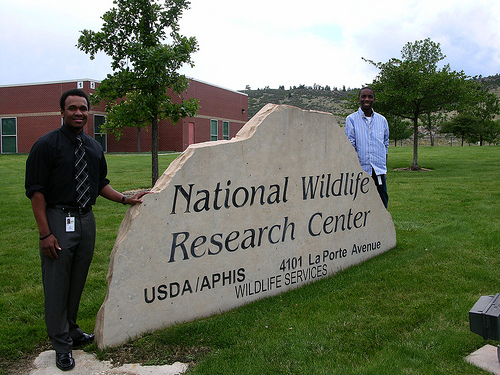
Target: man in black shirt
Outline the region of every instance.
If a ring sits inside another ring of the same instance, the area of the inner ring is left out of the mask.
[[[71,349],[85,345],[93,341],[95,335],[83,333],[76,322],[80,299],[94,251],[95,239],[95,223],[92,207],[99,195],[116,202],[133,205],[140,203],[145,192],[136,194],[132,197],[126,197],[112,188],[107,177],[107,165],[102,148],[96,141],[83,132],[90,106],[88,96],[81,90],[74,89],[66,92],[61,96],[60,105],[64,125],[42,137],[33,145],[26,166],[26,195],[30,199],[40,235],[40,251],[45,299],[45,317],[48,335],[56,354],[56,366],[63,371],[72,369],[75,365]],[[79,142],[83,144],[83,149],[79,148]],[[74,162],[79,159],[80,164]]]

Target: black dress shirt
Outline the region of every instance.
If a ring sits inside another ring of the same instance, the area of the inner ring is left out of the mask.
[[[26,174],[25,185],[27,198],[31,198],[36,191],[40,192],[44,195],[47,205],[60,205],[77,206],[75,182],[75,158],[74,153],[76,142],[76,133],[66,125],[62,125],[59,129],[50,132],[42,137],[33,145],[26,163]],[[85,150],[89,174],[91,198],[89,204],[94,205],[99,192],[110,182],[107,178],[107,165],[102,148],[98,142],[82,132],[81,136]]]

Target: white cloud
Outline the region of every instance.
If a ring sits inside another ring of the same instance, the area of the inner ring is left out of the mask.
[[[463,70],[470,75],[489,75],[498,73],[500,58],[499,29],[496,24],[500,18],[500,3],[481,0],[463,0],[459,2],[447,0],[402,0],[396,3],[392,0],[380,0],[372,3],[329,0],[310,0],[298,4],[283,0],[256,0],[242,4],[233,0],[191,0],[191,9],[186,12],[181,21],[181,33],[188,36],[196,36],[201,50],[193,55],[195,69],[183,68],[183,73],[208,82],[233,89],[243,89],[247,84],[254,88],[268,86],[321,85],[358,87],[373,80],[377,70],[360,58],[364,57],[376,61],[386,61],[392,57],[399,57],[404,44],[429,37],[440,44],[452,70]],[[101,23],[100,16],[113,6],[112,0],[89,0],[83,4],[74,0],[24,0],[3,5],[0,17],[0,49],[4,57],[0,63],[0,84],[83,78],[103,79],[110,71],[110,58],[101,55],[94,61],[75,47],[81,29],[99,30]]]

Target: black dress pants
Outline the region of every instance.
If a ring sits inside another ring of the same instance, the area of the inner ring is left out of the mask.
[[[49,338],[55,351],[62,353],[71,351],[73,340],[81,337],[82,332],[76,322],[79,305],[94,251],[96,230],[94,216],[92,211],[81,215],[71,212],[70,216],[74,217],[74,232],[66,232],[66,220],[69,214],[61,210],[47,207],[47,217],[51,231],[57,239],[61,250],[57,251],[58,259],[51,259],[45,256],[40,252],[41,258],[42,276],[45,298],[45,319]]]

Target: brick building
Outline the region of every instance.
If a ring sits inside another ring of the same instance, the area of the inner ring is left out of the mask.
[[[92,93],[99,84],[96,80],[82,79],[82,80],[0,86],[1,153],[27,153],[38,138],[50,131],[59,127],[62,123],[59,105],[59,99],[62,93],[73,88],[80,88],[88,94]],[[191,78],[189,87],[183,95],[185,99],[196,98],[200,102],[197,117],[183,119],[177,124],[162,120],[159,125],[159,151],[184,151],[190,144],[212,140],[229,139],[235,135],[248,120],[248,96],[243,93],[226,89]],[[140,139],[140,151],[151,151],[151,134],[149,129],[142,129],[139,136],[137,128],[125,128],[120,139],[116,139],[114,135],[102,133],[100,129],[105,120],[104,104],[90,108],[87,124],[84,131],[100,142],[106,152],[137,152],[139,147],[138,139]]]

